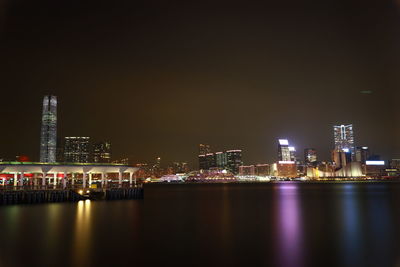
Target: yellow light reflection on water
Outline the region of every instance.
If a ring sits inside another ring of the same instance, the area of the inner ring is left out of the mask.
[[[89,199],[84,201],[79,201],[77,204],[74,232],[74,239],[72,245],[73,246],[72,253],[73,253],[72,257],[74,266],[89,266],[90,264],[89,251],[91,240],[91,203]]]

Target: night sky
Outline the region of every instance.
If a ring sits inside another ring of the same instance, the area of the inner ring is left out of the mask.
[[[55,94],[59,98],[58,136],[89,136],[94,140],[111,140],[113,147],[113,158],[129,157],[132,163],[150,161],[160,155],[165,162],[180,161],[197,162],[198,143],[209,143],[216,151],[236,148],[243,149],[244,164],[264,163],[276,160],[277,138],[286,137],[300,152],[306,147],[316,147],[322,159],[329,159],[329,152],[333,147],[333,123],[354,123],[356,145],[369,146],[374,154],[380,154],[385,160],[400,156],[399,72],[400,60],[400,4],[395,1],[378,0],[374,1],[337,0],[315,1],[164,1],[0,0],[0,79],[2,127],[0,133],[0,158],[13,159],[16,155],[25,154],[38,161],[42,97],[46,94]]]

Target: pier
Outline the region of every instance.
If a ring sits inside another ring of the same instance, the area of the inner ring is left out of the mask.
[[[142,187],[129,187],[125,188],[92,189],[88,189],[84,191],[82,189],[78,190],[74,189],[14,189],[16,190],[8,189],[0,190],[0,205],[21,204],[34,204],[43,203],[66,202],[74,202],[87,199],[94,200],[111,200],[134,199],[142,199],[144,194]]]
[[[0,162],[0,205],[15,204],[26,204],[76,201],[88,199],[95,200],[138,199],[143,198],[143,188],[137,185],[136,180],[133,175],[137,170],[137,168],[121,164],[98,164],[76,163],[47,163],[25,162]]]

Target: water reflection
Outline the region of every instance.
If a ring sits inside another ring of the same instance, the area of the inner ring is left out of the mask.
[[[303,266],[302,249],[302,223],[300,209],[298,186],[297,184],[285,184],[283,183],[278,185],[277,192],[278,213],[276,217],[277,225],[279,249],[278,254],[280,266],[297,266],[295,267]]]
[[[342,213],[341,220],[341,228],[342,236],[341,240],[342,244],[340,247],[342,248],[342,258],[341,256],[343,266],[354,266],[362,260],[360,253],[363,250],[359,247],[362,245],[360,233],[361,229],[360,220],[360,208],[357,196],[359,195],[355,192],[355,188],[353,184],[346,184],[342,186],[342,192],[343,196],[341,199],[341,205],[340,209]]]
[[[393,219],[391,215],[389,199],[387,195],[388,188],[386,184],[381,186],[375,185],[369,185],[368,189],[370,197],[367,202],[369,210],[368,216],[369,226],[368,231],[370,234],[373,242],[367,242],[371,244],[369,250],[373,260],[372,265],[389,266],[391,261],[390,257],[393,251],[392,250],[391,233],[394,231],[392,223],[391,223]]]
[[[72,244],[73,247],[72,252],[73,250],[72,256],[73,262],[72,260],[74,266],[90,266],[89,251],[90,246],[91,248],[91,226],[90,228],[91,222],[91,203],[89,199],[84,201],[78,201],[75,221],[74,238]]]

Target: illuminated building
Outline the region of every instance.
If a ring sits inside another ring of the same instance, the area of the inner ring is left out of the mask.
[[[199,169],[201,170],[205,170],[209,169],[207,167],[207,160],[206,155],[200,155],[198,156],[199,162]]]
[[[40,162],[50,162],[48,163],[56,162],[57,135],[57,96],[44,96],[43,102],[42,119],[41,131],[40,150]]]
[[[368,147],[356,147],[355,154],[355,161],[360,162],[364,164],[369,158],[370,154],[369,149]]]
[[[239,166],[243,165],[242,158],[242,150],[228,150],[227,152],[226,150],[227,164],[227,168],[231,173],[236,174],[239,172]]]
[[[400,159],[392,159],[390,162],[390,167],[392,168],[396,168],[394,169],[400,170]]]
[[[350,152],[338,151],[334,150],[332,153],[332,157],[333,161],[335,164],[336,168],[340,168],[344,167],[349,163],[352,161],[351,158],[351,154]]]
[[[207,154],[206,155],[206,169],[209,169],[216,168],[216,158],[214,153],[209,153]]]
[[[293,161],[278,161],[277,166],[276,164],[277,171],[277,175],[280,177],[292,178],[297,177],[297,167],[295,162]]]
[[[205,155],[211,153],[210,145],[204,144],[199,144],[199,155]]]
[[[90,152],[89,145],[89,137],[65,137],[64,142],[64,161],[70,163],[88,163],[89,161]]]
[[[216,161],[216,167],[220,169],[225,169],[227,165],[227,154],[224,152],[217,152],[215,153]]]
[[[185,173],[189,171],[188,164],[185,162],[173,162],[172,167],[172,168],[174,174],[179,173]]]
[[[129,158],[123,158],[121,159],[120,159],[112,161],[113,164],[120,164],[129,165]]]
[[[249,165],[251,166],[239,166],[239,175],[242,176],[254,176],[255,174],[255,166],[253,165]]]
[[[374,177],[379,177],[385,174],[385,172],[386,166],[385,161],[377,160],[367,160],[365,164],[365,173],[367,176]]]
[[[334,130],[334,137],[335,151],[342,152],[350,152],[351,156],[351,159],[354,159],[354,155],[355,151],[354,146],[354,137],[353,126],[354,125],[351,124],[347,125],[337,125],[333,126]]]
[[[199,161],[199,169],[202,170],[208,170],[209,168],[209,164],[208,160],[209,160],[206,155],[211,153],[210,145],[204,144],[199,144],[199,153],[198,157]]]
[[[304,154],[305,164],[308,166],[315,164],[317,161],[317,153],[315,149],[313,148],[307,148],[304,150]]]
[[[290,161],[296,161],[296,151],[295,147],[291,146],[289,146],[290,157]]]
[[[269,176],[270,174],[270,165],[268,164],[257,164],[255,167],[255,174],[258,176]]]
[[[93,144],[93,162],[96,163],[110,163],[111,161],[111,143],[109,142],[101,142]]]
[[[289,143],[287,139],[279,139],[278,148],[278,160],[281,161],[291,161],[291,153],[289,147]]]

